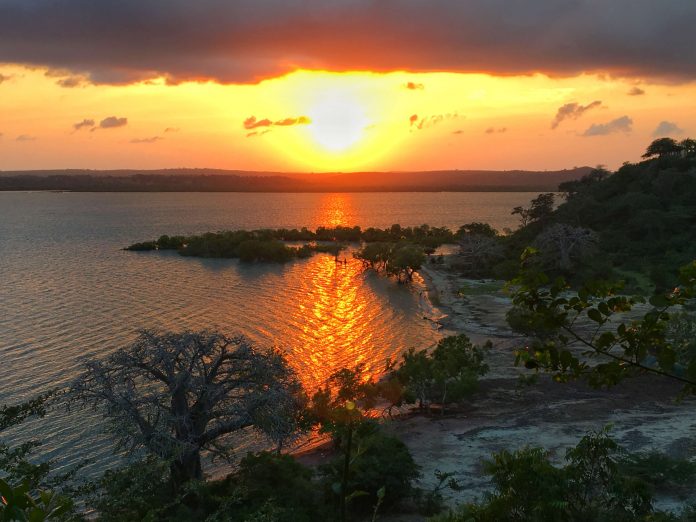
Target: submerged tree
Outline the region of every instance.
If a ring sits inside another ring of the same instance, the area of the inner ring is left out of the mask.
[[[145,331],[129,346],[119,350],[104,360],[87,362],[85,372],[71,385],[74,399],[101,409],[105,417],[112,421],[112,430],[122,447],[132,449],[143,447],[151,453],[170,462],[172,478],[175,484],[202,478],[201,451],[208,450],[215,456],[229,457],[234,443],[225,436],[251,426],[276,438],[289,438],[290,423],[282,419],[290,413],[279,409],[302,404],[293,399],[301,393],[301,385],[283,357],[278,352],[258,350],[243,336],[230,337],[217,332],[158,333]],[[271,419],[274,410],[280,418],[276,422]]]

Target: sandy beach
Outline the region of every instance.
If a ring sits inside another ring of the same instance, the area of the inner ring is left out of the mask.
[[[386,429],[405,441],[422,471],[421,487],[432,488],[435,484],[435,470],[454,472],[464,489],[459,492],[444,491],[448,505],[455,505],[481,496],[490,489],[490,482],[482,472],[482,463],[491,453],[505,449],[514,450],[528,445],[545,447],[559,463],[563,458],[566,449],[576,444],[586,432],[610,425],[616,441],[628,451],[663,451],[676,458],[693,458],[696,453],[696,402],[692,399],[675,402],[679,387],[658,377],[640,377],[608,390],[594,390],[582,383],[558,384],[542,376],[538,385],[519,387],[518,376],[523,370],[515,367],[513,351],[521,339],[515,338],[506,323],[505,314],[510,305],[510,298],[504,292],[502,282],[470,280],[460,277],[440,265],[430,264],[419,271],[428,289],[429,299],[441,312],[438,320],[444,334],[464,333],[477,343],[490,339],[494,344],[487,360],[491,370],[481,381],[479,390],[457,415],[404,414],[386,423]],[[683,503],[684,499],[675,496],[658,498],[659,507],[668,509]]]

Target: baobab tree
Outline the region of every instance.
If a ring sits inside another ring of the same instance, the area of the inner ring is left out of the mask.
[[[85,372],[73,382],[71,391],[73,399],[95,406],[111,423],[111,432],[115,435],[120,446],[131,450],[143,447],[149,452],[169,462],[173,484],[179,485],[189,480],[202,478],[201,453],[208,450],[214,456],[229,457],[233,448],[230,434],[246,428],[253,428],[283,440],[289,438],[294,427],[286,418],[294,418],[296,414],[291,408],[302,406],[302,387],[282,355],[275,351],[257,350],[244,336],[230,336],[210,331],[170,333],[143,331],[133,343],[104,359],[87,362]]]
[[[576,262],[589,255],[597,247],[598,237],[593,230],[561,223],[557,223],[546,228],[538,235],[533,244],[539,249],[542,263],[546,269],[559,269],[566,272],[571,271]]]

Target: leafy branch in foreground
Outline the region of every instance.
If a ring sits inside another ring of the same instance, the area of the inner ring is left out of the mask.
[[[682,268],[679,275],[680,286],[665,294],[657,294],[649,299],[650,310],[641,315],[636,313],[635,305],[646,304],[646,300],[639,296],[629,297],[619,294],[622,286],[598,282],[585,285],[574,295],[569,290],[569,286],[562,277],[551,283],[545,274],[529,268],[531,259],[537,252],[533,249],[526,249],[522,257],[522,269],[519,276],[510,283],[516,289],[513,295],[513,308],[508,314],[508,321],[513,329],[531,337],[529,344],[516,352],[517,363],[529,369],[551,373],[556,381],[563,382],[576,379],[586,379],[591,386],[611,386],[626,378],[642,373],[656,374],[684,384],[684,393],[696,393],[696,358],[685,357],[680,345],[670,337],[670,323],[675,311],[680,309],[696,296],[696,261]],[[601,359],[597,364],[590,364],[593,358]],[[633,311],[632,318],[625,315]]]

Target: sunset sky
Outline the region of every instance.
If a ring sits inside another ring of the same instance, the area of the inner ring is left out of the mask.
[[[196,0],[0,0],[0,169],[205,167],[273,171],[413,170],[450,169],[554,169],[602,163],[614,168],[626,160],[635,161],[655,136],[696,137],[696,3],[692,0],[539,0],[531,3],[496,0],[310,0],[228,1]]]

